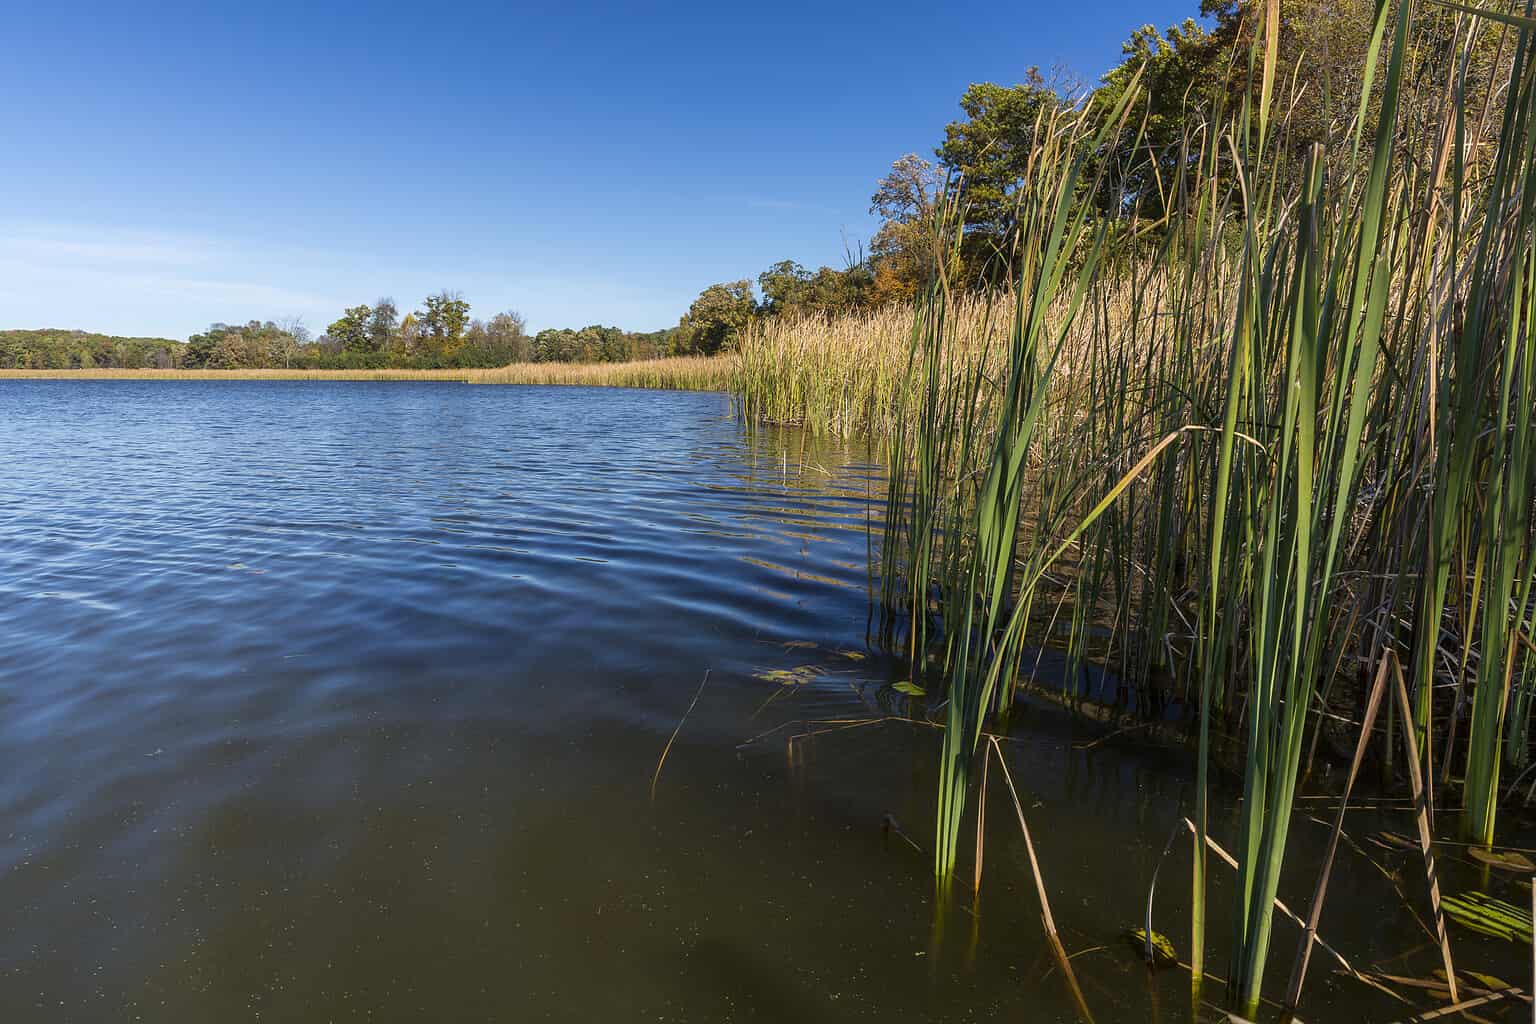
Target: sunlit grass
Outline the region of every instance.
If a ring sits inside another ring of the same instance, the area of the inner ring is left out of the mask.
[[[732,354],[715,356],[688,356],[610,363],[521,363],[498,368],[470,371],[469,380],[474,384],[577,385],[703,391],[728,391],[734,386],[737,361]]]
[[[677,357],[619,363],[520,363],[498,368],[314,370],[294,369],[0,369],[0,379],[211,381],[215,380],[334,381],[434,381],[484,384],[573,385],[705,391],[730,391],[736,382],[737,358],[731,354],[710,357]]]

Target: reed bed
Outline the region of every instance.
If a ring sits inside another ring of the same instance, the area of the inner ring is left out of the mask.
[[[908,378],[907,363],[916,310],[911,304],[900,303],[849,315],[774,319],[755,324],[741,339],[739,392],[743,414],[753,419],[801,426],[814,434],[840,437],[888,435],[897,429],[902,409],[915,382]],[[952,318],[952,333],[948,339],[955,350],[1001,354],[1004,346],[990,321],[998,306],[994,296],[963,296]]]
[[[1014,286],[1007,295],[960,295],[940,268],[916,306],[846,319],[763,325],[742,341],[742,411],[828,433],[880,436],[891,473],[878,564],[883,637],[926,676],[945,718],[934,866],[943,892],[953,881],[980,742],[1031,678],[1029,650],[1064,637],[1070,666],[1059,684],[1068,701],[1079,700],[1088,659],[1109,668],[1126,703],[1151,716],[1176,701],[1198,728],[1190,964],[1197,989],[1205,971],[1207,807],[1215,735],[1236,735],[1243,800],[1233,834],[1239,879],[1230,913],[1229,1005],[1248,1016],[1258,1008],[1295,797],[1329,721],[1359,721],[1371,679],[1400,664],[1406,677],[1396,729],[1405,732],[1432,904],[1440,916],[1429,830],[1435,803],[1454,802],[1463,839],[1486,848],[1495,843],[1503,772],[1529,766],[1536,683],[1536,19],[1440,3],[1379,3],[1356,117],[1326,145],[1296,143],[1284,89],[1305,69],[1276,66],[1279,0],[1255,5],[1251,52],[1233,55],[1246,90],[1198,120],[1167,167],[1167,218],[1145,227],[1103,214],[1105,137],[1139,130],[1135,84],[1117,108],[1069,107],[1043,117],[1017,197]],[[1469,93],[1469,64],[1493,46],[1503,80]],[[958,198],[940,207],[934,231],[956,235],[964,211]],[[1304,955],[1286,1001],[1300,1001]],[[1393,767],[1391,728],[1381,758]]]
[[[744,415],[753,420],[799,426],[818,436],[876,438],[893,436],[917,400],[922,382],[911,373],[912,336],[920,304],[897,302],[872,310],[833,316],[790,317],[756,322],[740,341],[737,390]],[[943,368],[958,377],[979,369],[995,382],[1006,378],[1010,329],[1017,297],[1011,290],[988,293],[958,292],[946,307]],[[1150,286],[1145,279],[1129,274],[1095,281],[1096,314],[1108,319],[1111,339],[1126,338],[1118,329],[1129,317],[1157,315],[1146,298],[1136,299],[1131,290]],[[1062,386],[1088,374],[1104,340],[1094,332],[1100,327],[1080,320],[1070,322],[1053,376]],[[1071,401],[1072,389],[1064,386],[1052,395],[1053,400]],[[1203,337],[1216,337],[1220,318],[1206,325]],[[1053,307],[1048,316],[1059,324],[1068,310]]]
[[[736,384],[737,358],[729,353],[716,356],[688,356],[615,363],[521,363],[493,369],[470,371],[469,379],[472,383],[491,384],[574,385],[701,391],[731,391]]]
[[[710,357],[676,357],[620,363],[519,363],[497,368],[316,370],[282,369],[0,369],[0,379],[143,380],[305,380],[354,381],[434,381],[483,384],[574,385],[704,391],[731,391],[735,385],[738,362],[733,353]]]

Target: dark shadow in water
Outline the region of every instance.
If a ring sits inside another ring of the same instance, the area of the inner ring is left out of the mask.
[[[685,986],[697,993],[712,992],[720,1009],[771,1021],[812,1021],[823,1018],[821,1002],[783,971],[761,961],[748,950],[740,948],[721,938],[706,936],[696,940],[682,955]]]

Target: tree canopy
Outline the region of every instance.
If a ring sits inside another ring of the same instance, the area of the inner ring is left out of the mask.
[[[884,222],[871,242],[874,301],[909,298],[933,276],[937,258],[930,224],[936,196],[949,195],[964,212],[965,240],[953,279],[972,285],[994,284],[1006,271],[1014,203],[1038,131],[1051,111],[1091,112],[1113,109],[1136,78],[1141,92],[1124,129],[1097,154],[1098,206],[1105,215],[1155,227],[1180,197],[1190,152],[1223,153],[1208,137],[1240,104],[1251,71],[1247,58],[1263,5],[1254,0],[1202,0],[1197,14],[1164,29],[1148,25],[1133,28],[1122,47],[1122,59],[1091,88],[1078,87],[1069,76],[1026,69],[1019,84],[973,83],[958,99],[962,117],[947,125],[929,161],[913,153],[898,158],[877,186],[870,207]],[[1376,0],[1281,0],[1278,66],[1284,70],[1287,93],[1282,161],[1299,176],[1305,153],[1320,142],[1329,161],[1349,159],[1350,147],[1341,144],[1357,117]],[[1456,13],[1429,7],[1420,11],[1422,44],[1411,53],[1405,80],[1433,80],[1427,70],[1458,58]],[[1397,143],[1406,158],[1422,163],[1426,146],[1446,127],[1436,122],[1446,108],[1430,90],[1409,93]],[[1509,44],[1500,32],[1483,32],[1466,52],[1469,95],[1488,95],[1499,60],[1509,60]],[[1465,131],[1491,137],[1498,122],[1496,103],[1469,112]],[[1368,108],[1365,126],[1376,123]]]

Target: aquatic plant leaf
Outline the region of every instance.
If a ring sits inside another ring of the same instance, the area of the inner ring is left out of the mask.
[[[1472,848],[1467,851],[1471,858],[1489,866],[1510,871],[1527,873],[1536,872],[1536,864],[1519,852],[1509,851],[1484,850],[1479,848]]]
[[[1150,934],[1150,947],[1152,955],[1151,966],[1156,968],[1176,965],[1178,961],[1176,950],[1171,941],[1161,933],[1152,930]],[[1145,958],[1148,947],[1148,932],[1143,928],[1126,929],[1124,935],[1141,957]]]
[[[1455,922],[1475,932],[1507,941],[1528,943],[1532,941],[1532,918],[1530,913],[1520,908],[1477,891],[1471,891],[1457,895],[1443,897],[1444,910]]]
[[[897,692],[911,696],[918,697],[926,696],[926,691],[923,687],[906,680],[893,684],[892,688]]]
[[[788,669],[764,670],[754,674],[756,678],[786,686],[803,685],[813,681],[821,676],[822,672],[816,665],[803,665]]]
[[[1496,991],[1507,989],[1514,987],[1508,982],[1493,975],[1469,969],[1461,968],[1457,970],[1458,978],[1464,983],[1471,982],[1485,989]],[[1442,993],[1447,993],[1449,989],[1445,987],[1446,977],[1444,970],[1436,968],[1430,975],[1440,987],[1438,991]],[[1425,981],[1426,986],[1432,983]]]

